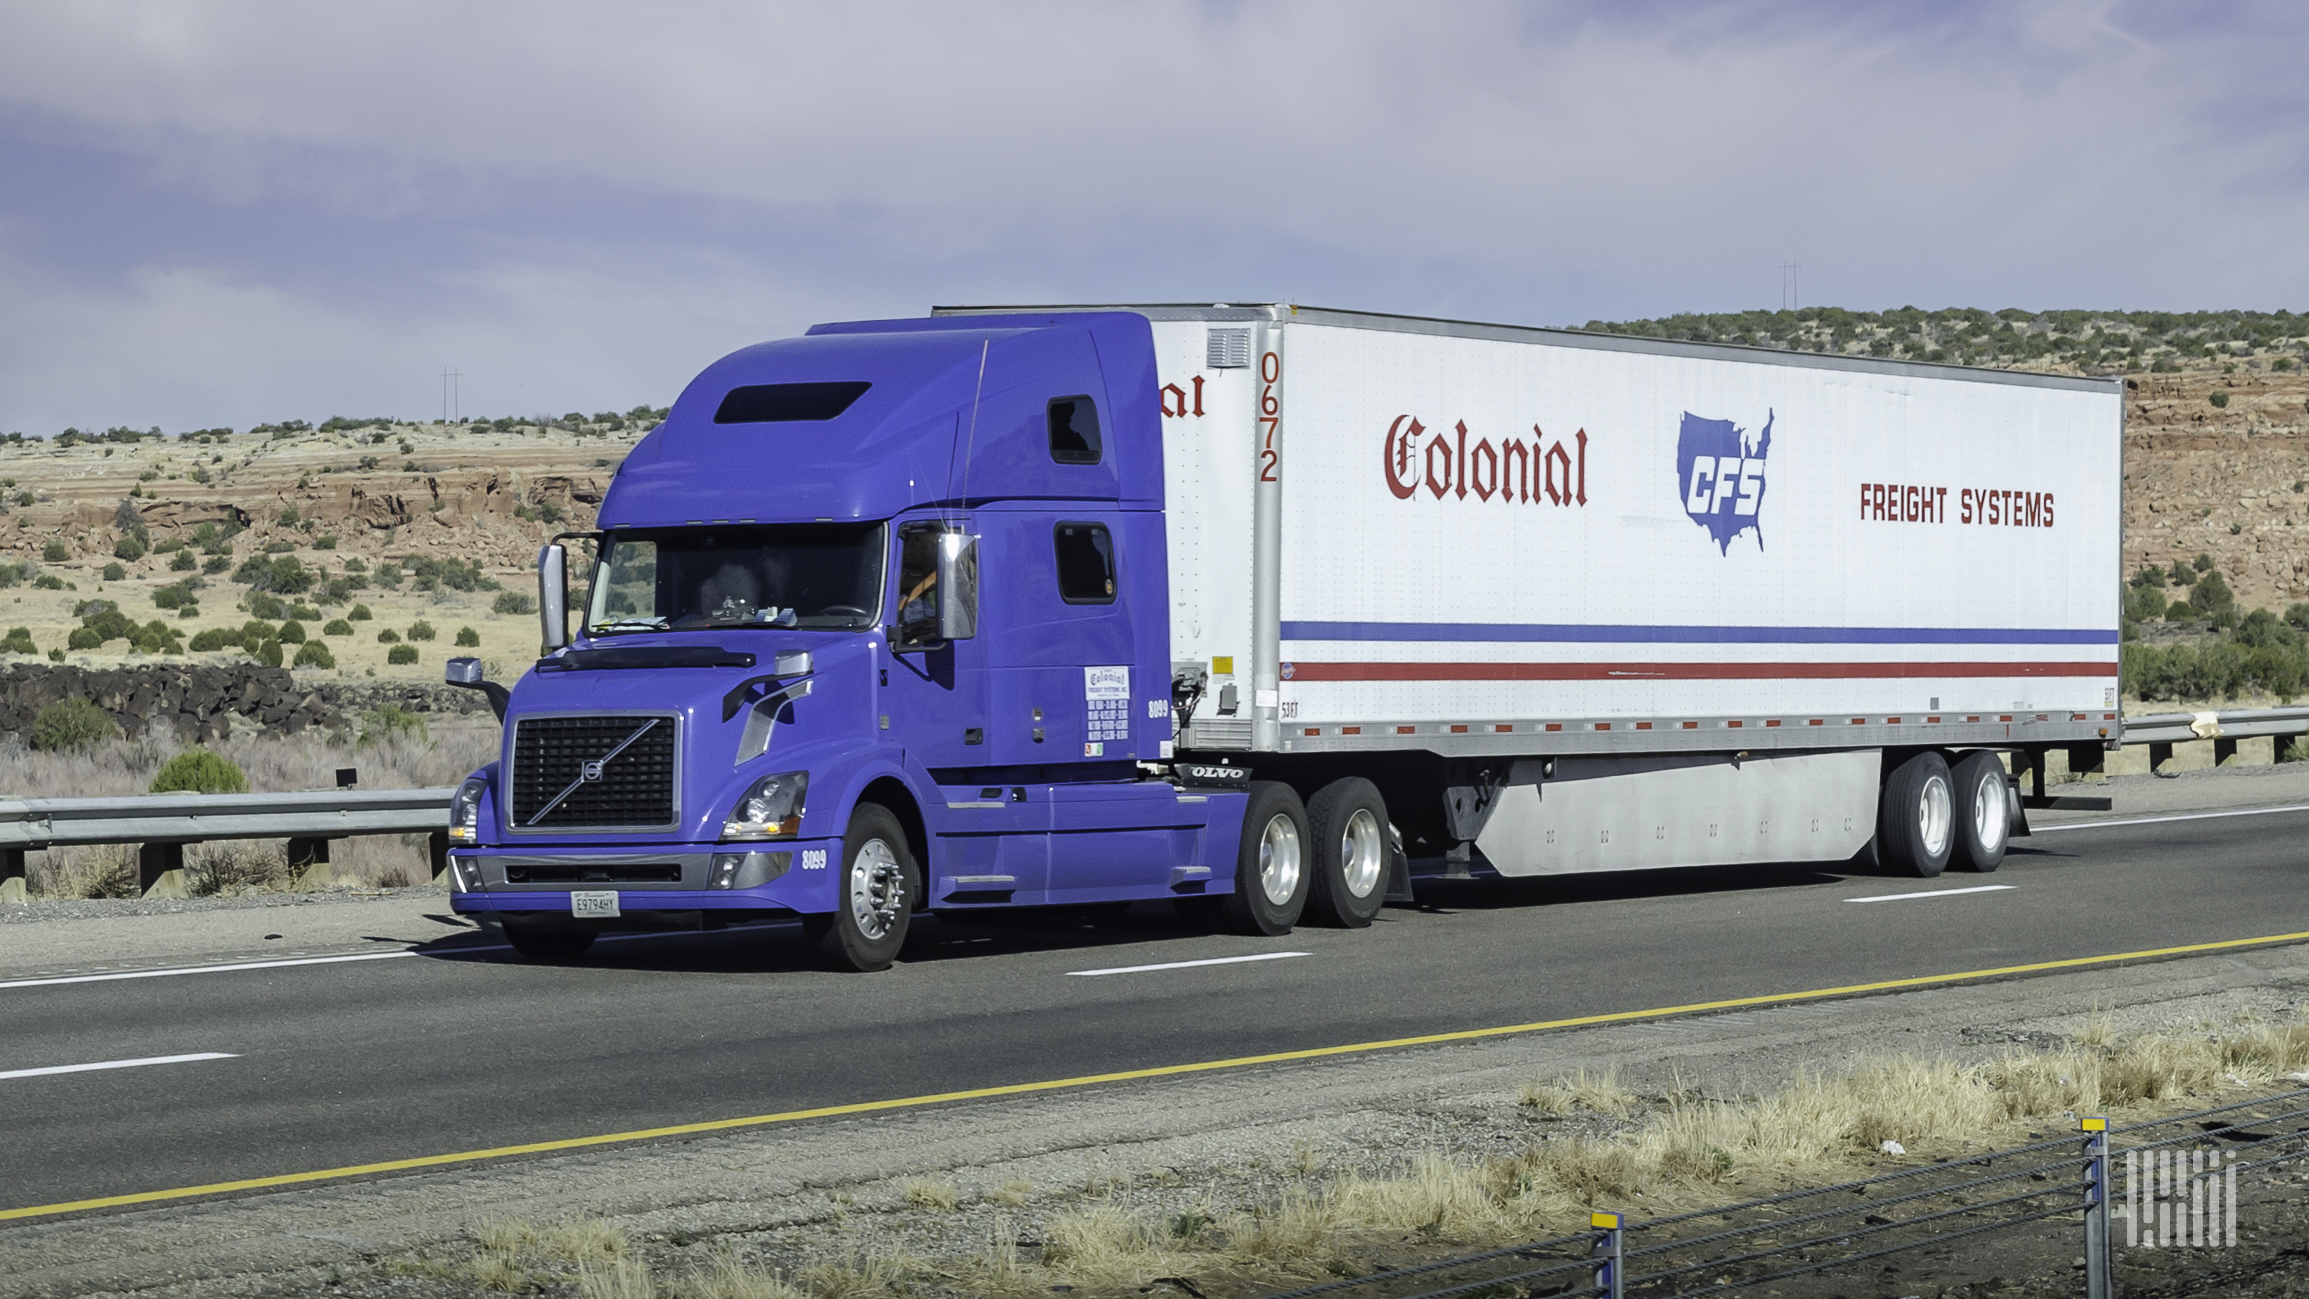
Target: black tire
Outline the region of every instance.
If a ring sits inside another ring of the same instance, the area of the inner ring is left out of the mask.
[[[1289,785],[1255,780],[1248,786],[1248,802],[1239,843],[1233,893],[1224,896],[1220,909],[1228,929],[1248,936],[1277,936],[1289,933],[1298,921],[1309,897],[1312,874],[1308,850],[1311,838],[1304,806]]]
[[[1880,803],[1876,844],[1880,862],[1889,870],[1925,878],[1938,877],[1947,866],[1956,842],[1953,784],[1947,763],[1938,753],[1928,752],[1913,756],[1896,768],[1885,782]]]
[[[1951,773],[1954,804],[1955,848],[1952,862],[1958,869],[1986,873],[1998,869],[2009,845],[2010,814],[2007,773],[1995,753],[1976,750],[1956,763]]]
[[[844,839],[842,868],[837,879],[836,907],[823,949],[836,968],[870,972],[888,969],[904,946],[915,904],[921,895],[921,874],[899,820],[880,804],[862,803],[855,810]]]
[[[1325,786],[1308,802],[1306,812],[1312,839],[1311,893],[1306,912],[1306,922],[1349,928],[1367,927],[1385,904],[1389,861],[1388,816],[1383,798],[1375,785],[1362,778],[1343,778]]]
[[[543,929],[509,924],[504,927],[506,939],[518,954],[529,961],[567,961],[583,956],[594,944],[598,936],[596,932],[587,930]]]

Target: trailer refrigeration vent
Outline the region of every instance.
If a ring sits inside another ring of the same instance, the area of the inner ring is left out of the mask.
[[[729,390],[717,409],[712,422],[723,424],[833,420],[844,412],[872,386],[866,381],[802,382],[741,386]]]
[[[1207,351],[1206,366],[1213,369],[1246,368],[1250,365],[1250,329],[1210,329],[1207,335]]]
[[[670,716],[628,715],[523,718],[516,723],[510,783],[512,820],[516,830],[545,832],[579,828],[663,828],[676,821],[676,723]]]

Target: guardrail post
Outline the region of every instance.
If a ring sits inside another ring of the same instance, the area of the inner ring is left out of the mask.
[[[433,882],[440,882],[447,868],[449,840],[447,830],[432,830],[428,837],[428,854]]]
[[[2109,1167],[2107,1137],[2108,1120],[2101,1115],[2080,1118],[2080,1130],[2083,1134],[2085,1210],[2084,1214],[2087,1299],[2114,1299],[2110,1231]]]
[[[180,842],[147,842],[138,848],[139,893],[143,896],[183,896],[184,884],[182,873],[184,862],[184,844]]]
[[[24,849],[18,848],[0,849],[0,903],[26,903],[27,873]]]
[[[326,886],[333,883],[333,874],[327,869],[330,861],[329,841],[325,838],[298,838],[289,838],[286,843],[287,862],[291,875],[312,886]]]
[[[1591,1215],[1591,1227],[1598,1231],[1590,1253],[1598,1260],[1594,1273],[1593,1286],[1609,1299],[1622,1299],[1623,1289],[1622,1266],[1624,1253],[1622,1215],[1616,1212],[1594,1211]]]

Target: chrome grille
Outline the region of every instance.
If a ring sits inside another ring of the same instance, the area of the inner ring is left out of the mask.
[[[516,724],[510,785],[513,830],[547,831],[577,828],[666,828],[677,821],[676,780],[677,726],[671,715],[623,715],[521,718]]]

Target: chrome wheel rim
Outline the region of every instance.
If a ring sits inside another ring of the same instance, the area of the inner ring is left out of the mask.
[[[1370,810],[1358,808],[1349,816],[1341,832],[1340,857],[1345,888],[1357,899],[1367,898],[1378,885],[1383,865],[1382,840],[1377,819]]]
[[[1937,858],[1948,850],[1953,826],[1952,792],[1947,778],[1936,774],[1926,780],[1920,793],[1917,811],[1919,840],[1927,856]]]
[[[889,934],[905,904],[903,873],[892,850],[884,840],[874,838],[861,845],[849,870],[849,904],[855,926],[867,940],[879,940]]]
[[[1263,892],[1270,903],[1276,906],[1286,905],[1297,892],[1302,871],[1301,841],[1296,824],[1288,814],[1278,813],[1271,817],[1262,831],[1259,850],[1259,881]]]
[[[2002,848],[2008,827],[2004,781],[2001,773],[1992,770],[1984,772],[1978,785],[1973,803],[1975,842],[1992,855]]]

